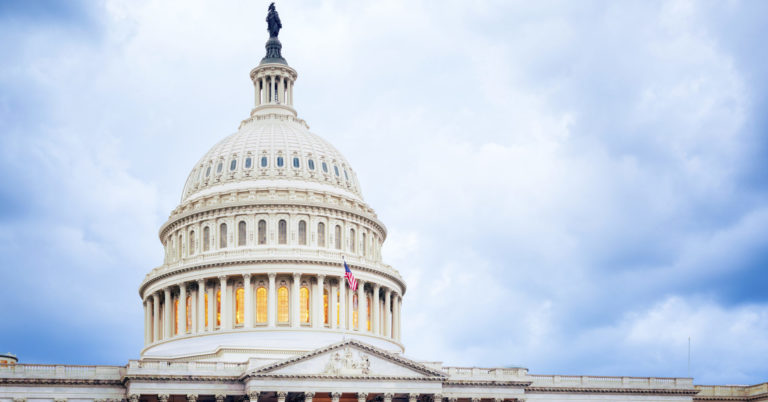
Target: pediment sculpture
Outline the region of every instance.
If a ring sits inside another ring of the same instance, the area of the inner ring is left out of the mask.
[[[362,353],[353,353],[350,347],[346,347],[343,351],[337,351],[331,354],[328,362],[326,365],[323,373],[331,375],[370,375],[370,361],[368,356]]]

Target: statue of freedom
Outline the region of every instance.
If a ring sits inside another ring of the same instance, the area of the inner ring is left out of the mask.
[[[274,2],[272,2],[268,9],[269,11],[266,20],[268,24],[268,30],[270,34],[270,38],[277,38],[277,37],[282,26],[278,13],[275,8]]]

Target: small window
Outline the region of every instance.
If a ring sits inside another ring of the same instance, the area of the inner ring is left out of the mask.
[[[266,157],[262,157],[261,160],[261,167],[267,167],[268,165],[268,158]]]
[[[339,170],[337,166],[335,164],[334,166],[334,170],[335,174],[337,177],[340,176]]]
[[[335,237],[334,241],[334,245],[336,249],[341,249],[342,240],[341,237],[341,228],[338,224],[337,226],[336,224],[334,232]]]
[[[315,169],[315,165],[313,160],[311,159],[309,159],[308,162],[308,166],[310,170],[314,171]]]
[[[205,177],[209,177],[211,172],[211,166],[208,166],[206,170],[206,172]]]
[[[258,223],[258,244],[266,244],[266,221],[261,219]]]
[[[344,169],[344,175],[346,180],[348,181],[349,179],[346,169]]]
[[[223,166],[223,162],[220,162],[217,167],[217,174],[220,174],[222,172]]]
[[[246,169],[250,169],[252,165],[252,159],[253,158],[249,157],[245,159],[245,167]]]
[[[327,162],[322,162],[322,168],[323,172],[328,173],[328,167],[326,163]]]
[[[284,220],[279,220],[278,225],[278,243],[281,244],[287,244],[287,222]]]
[[[245,246],[246,244],[247,237],[246,236],[247,232],[246,229],[247,229],[245,221],[240,221],[238,225],[238,246]]]
[[[236,168],[237,164],[237,160],[235,159],[233,159],[230,164],[230,171],[234,171]]]
[[[220,226],[219,243],[219,247],[222,248],[226,248],[227,246],[227,225],[223,222]]]
[[[300,161],[298,157],[294,157],[293,160],[293,167],[295,168],[299,168],[300,166]]]
[[[277,157],[277,166],[279,167],[283,167],[284,165],[284,159],[281,155],[280,157]]]
[[[298,237],[299,245],[307,245],[307,232],[306,228],[307,226],[305,220],[300,220],[298,226]]]
[[[318,246],[321,247],[325,247],[325,225],[323,222],[319,222],[317,227],[318,241]]]

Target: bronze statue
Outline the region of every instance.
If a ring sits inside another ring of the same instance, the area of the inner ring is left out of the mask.
[[[275,8],[275,4],[273,1],[268,8],[268,14],[266,20],[268,24],[268,30],[270,34],[270,38],[277,38],[279,32],[282,27],[280,19],[278,14]]]

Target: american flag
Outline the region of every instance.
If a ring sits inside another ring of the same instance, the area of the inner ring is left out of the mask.
[[[357,286],[357,282],[354,276],[349,267],[344,259],[343,261],[345,269],[345,276],[348,281],[350,287],[352,291],[356,291]]]

